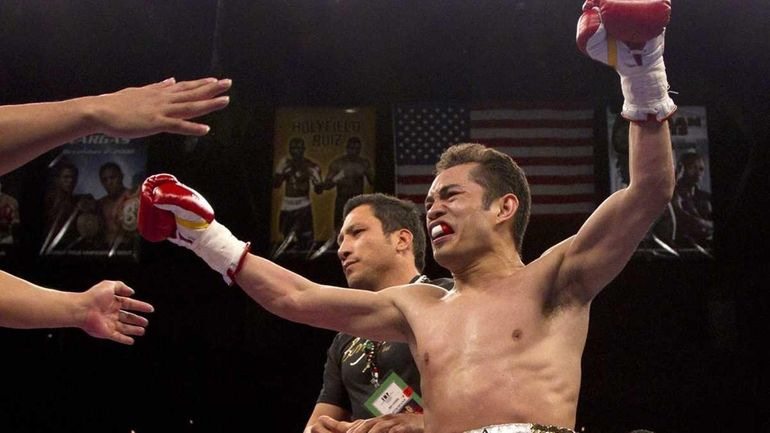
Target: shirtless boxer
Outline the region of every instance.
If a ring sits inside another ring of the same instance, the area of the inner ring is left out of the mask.
[[[442,156],[426,200],[427,222],[436,261],[452,272],[456,286],[448,293],[433,285],[419,284],[391,287],[374,293],[319,285],[248,252],[248,247],[214,219],[213,209],[199,194],[167,175],[154,175],[144,183],[139,218],[140,233],[152,241],[166,239],[191,249],[230,283],[235,282],[251,297],[268,310],[289,320],[380,340],[407,342],[421,372],[425,433],[561,431],[574,428],[581,376],[581,359],[588,330],[591,300],[621,271],[644,236],[672,197],[674,182],[671,143],[666,119],[677,109],[669,96],[663,57],[663,33],[670,9],[669,0],[588,0],[578,26],[578,45],[589,56],[614,67],[620,75],[624,95],[623,116],[633,121],[629,133],[631,179],[628,187],[612,194],[594,211],[577,234],[555,245],[531,263],[523,264],[520,253],[529,212],[530,196],[523,172],[508,156],[475,143],[452,146]],[[609,36],[605,24],[617,39],[634,41],[635,50]],[[349,430],[356,433],[370,431],[364,421]],[[352,426],[341,422],[332,428],[342,433]],[[347,271],[358,266],[353,261],[342,263]]]
[[[292,247],[292,243],[296,243],[295,247],[302,251],[309,251],[314,241],[313,214],[312,210],[311,191],[321,183],[321,171],[319,165],[305,156],[305,142],[302,138],[296,137],[289,141],[289,155],[279,162],[273,177],[273,188],[278,188],[285,184],[279,219],[280,231],[284,238],[274,254],[274,258],[280,256],[283,251]]]

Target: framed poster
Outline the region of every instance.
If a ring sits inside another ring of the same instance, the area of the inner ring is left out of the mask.
[[[139,235],[136,229],[136,223],[139,200],[137,192],[145,176],[146,148],[141,142],[99,135],[91,135],[67,144],[49,166],[47,185],[43,201],[44,221],[44,240],[39,253],[44,256],[96,256],[108,258],[138,258]]]
[[[372,192],[376,151],[375,128],[375,109],[366,107],[348,108],[301,107],[279,109],[276,114],[276,132],[274,142],[274,156],[271,238],[273,245],[272,258],[284,255],[302,256],[311,259],[336,251],[337,233],[342,223],[342,211],[347,200],[355,195]]]
[[[676,186],[672,200],[639,247],[637,255],[668,257],[712,257],[714,228],[712,212],[707,115],[705,107],[699,106],[681,106],[669,121],[673,150],[676,180]],[[608,128],[610,187],[613,192],[627,186],[629,181],[628,152],[628,122],[617,113],[607,110]]]
[[[21,219],[19,200],[21,192],[21,183],[19,177],[14,175],[17,172],[13,172],[0,177],[0,257],[5,256],[18,246],[20,237]]]

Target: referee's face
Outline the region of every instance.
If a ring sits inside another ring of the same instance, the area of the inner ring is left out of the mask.
[[[394,267],[397,255],[396,246],[391,237],[383,233],[382,223],[376,218],[370,205],[361,205],[350,211],[343,222],[338,239],[339,246],[338,255],[349,287],[357,289],[376,291],[384,288],[383,283],[387,275]]]

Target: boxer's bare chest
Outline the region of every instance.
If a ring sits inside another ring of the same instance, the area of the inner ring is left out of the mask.
[[[459,368],[468,365],[480,365],[491,359],[504,359],[524,351],[542,336],[547,318],[542,314],[542,302],[531,292],[520,286],[485,292],[461,293],[451,294],[441,301],[429,306],[413,325],[416,344],[416,358],[428,374],[432,369]]]

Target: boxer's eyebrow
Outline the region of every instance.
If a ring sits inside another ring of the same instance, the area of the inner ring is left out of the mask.
[[[450,184],[444,186],[439,189],[436,195],[440,198],[443,199],[447,198],[450,194],[452,188],[456,188],[462,186],[458,184]],[[426,208],[430,206],[435,200],[433,194],[429,192],[425,200],[424,204]]]

